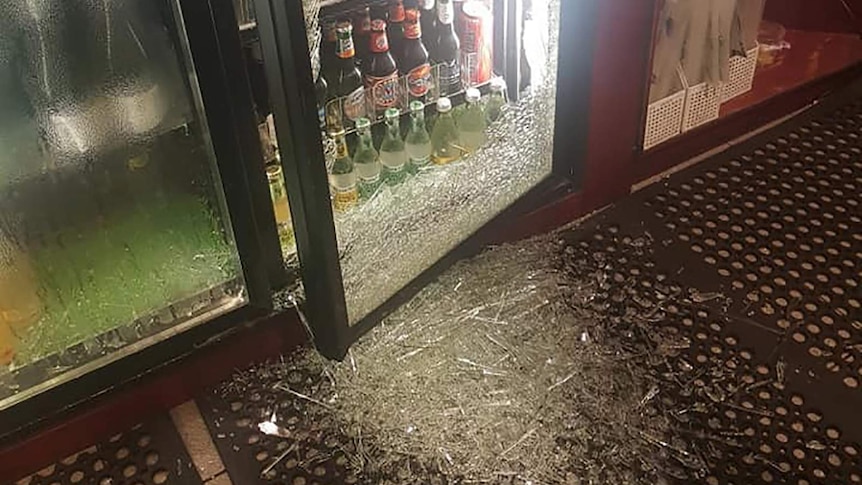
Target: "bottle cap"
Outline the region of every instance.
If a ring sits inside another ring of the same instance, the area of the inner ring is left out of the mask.
[[[340,34],[352,33],[353,29],[352,23],[348,20],[339,20],[336,25],[336,32]]]
[[[364,129],[370,127],[370,123],[371,124],[369,119],[365,117],[362,117],[356,120],[356,128],[359,129]]]
[[[410,111],[413,112],[420,112],[424,110],[424,105],[425,104],[420,101],[416,100],[410,102],[409,107]]]
[[[443,113],[451,111],[452,107],[451,100],[447,97],[440,97],[437,102],[437,112]]]
[[[478,89],[474,88],[470,88],[466,90],[465,98],[468,103],[474,103],[478,102],[481,98],[481,93]]]
[[[397,119],[400,115],[400,110],[397,108],[387,108],[384,113],[385,118],[387,121],[390,120]]]
[[[506,85],[505,80],[501,77],[497,77],[491,80],[490,87],[491,91],[496,92],[502,92],[506,89]]]

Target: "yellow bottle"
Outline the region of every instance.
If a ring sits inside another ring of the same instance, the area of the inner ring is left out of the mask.
[[[28,328],[37,322],[41,316],[42,308],[38,293],[38,283],[34,272],[27,254],[11,241],[0,236],[0,360],[4,360],[6,353],[6,348],[11,346],[14,350],[15,335],[19,336],[26,332]],[[14,344],[7,344],[10,340]]]

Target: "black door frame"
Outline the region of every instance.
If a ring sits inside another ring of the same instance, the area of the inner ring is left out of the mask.
[[[170,11],[181,12],[184,26],[174,14],[175,28],[185,31],[193,67],[183,62],[186,70],[194,74],[188,82],[199,87],[212,146],[246,286],[248,301],[246,305],[104,365],[75,379],[57,385],[0,411],[0,445],[12,442],[36,428],[59,421],[90,399],[121,387],[226,335],[244,323],[269,314],[272,306],[271,282],[285,279],[280,250],[276,245],[277,254],[271,249],[278,240],[251,99],[245,72],[237,67],[243,65],[242,52],[231,0],[164,0]],[[175,30],[175,40],[185,41]]]
[[[488,236],[490,227],[482,228],[359,322],[351,326],[348,322],[337,244],[317,111],[315,91],[301,2],[286,2],[282,0],[255,0],[257,19],[284,171],[288,179],[288,188],[306,294],[306,308],[317,348],[324,356],[339,360],[344,358],[351,344],[377,324],[381,318],[412,296],[454,262],[477,251]],[[517,203],[503,211],[496,220],[511,218],[531,207],[548,203],[561,194],[579,190],[586,156],[596,18],[599,0],[562,1],[561,6],[554,160],[552,173]],[[496,18],[495,48],[514,49],[520,53],[523,0],[495,0],[495,8],[505,13]],[[510,92],[517,92],[521,76],[520,57],[497,62],[495,68],[508,76]]]

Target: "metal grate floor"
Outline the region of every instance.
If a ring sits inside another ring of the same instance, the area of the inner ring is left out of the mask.
[[[642,337],[657,357],[649,363],[658,380],[673,383],[647,405],[647,411],[674,416],[672,426],[685,443],[667,443],[666,477],[679,483],[703,483],[708,485],[862,483],[862,422],[857,415],[862,406],[862,218],[862,90],[857,87],[786,123],[649,188],[564,235],[567,242],[567,264],[574,269],[600,265],[611,281],[592,305],[621,332],[642,332],[646,321],[652,334]],[[234,483],[308,484],[333,482],[344,483],[412,483],[409,477],[368,477],[355,474],[342,447],[352,442],[343,435],[328,434],[327,418],[306,414],[307,402],[272,391],[271,383],[286,379],[309,394],[324,381],[297,368],[288,376],[269,376],[264,368],[247,370],[247,387],[233,394],[215,391],[202,398],[199,404]],[[292,450],[285,441],[262,436],[252,427],[274,408],[289,413],[290,432],[300,437]],[[291,457],[261,477],[264,465],[284,452]]]
[[[162,415],[61,460],[29,476],[17,481],[15,485],[53,485],[57,484],[88,485],[198,485],[202,483],[169,416]]]

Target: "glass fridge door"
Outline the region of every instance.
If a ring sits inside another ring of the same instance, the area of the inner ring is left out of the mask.
[[[569,2],[558,0],[332,0],[295,2],[287,7],[274,0],[257,0],[258,21],[264,41],[273,45],[264,51],[271,82],[285,86],[285,106],[274,108],[280,135],[290,127],[282,145],[293,142],[295,155],[284,164],[303,185],[305,213],[301,217],[316,221],[312,232],[320,235],[317,245],[299,248],[301,262],[316,261],[322,272],[304,275],[309,310],[319,350],[331,357],[342,358],[349,345],[406,295],[460,255],[476,233],[530,193],[557,179],[571,177],[574,171],[554,154],[585,133],[585,122],[566,133],[573,123],[556,123],[560,98],[567,114],[573,114],[570,91],[557,93],[561,18],[568,17],[570,28],[581,28],[592,20],[580,14],[591,2]],[[584,106],[589,93],[576,92]]]
[[[239,160],[225,160],[223,130],[206,109],[201,87],[214,82],[198,75],[178,0],[41,0],[0,2],[0,230],[0,410],[5,410],[27,399],[195,327],[256,302],[261,280],[246,259],[247,242],[236,242],[248,230],[247,203],[237,201]],[[101,382],[102,389],[119,382]]]

